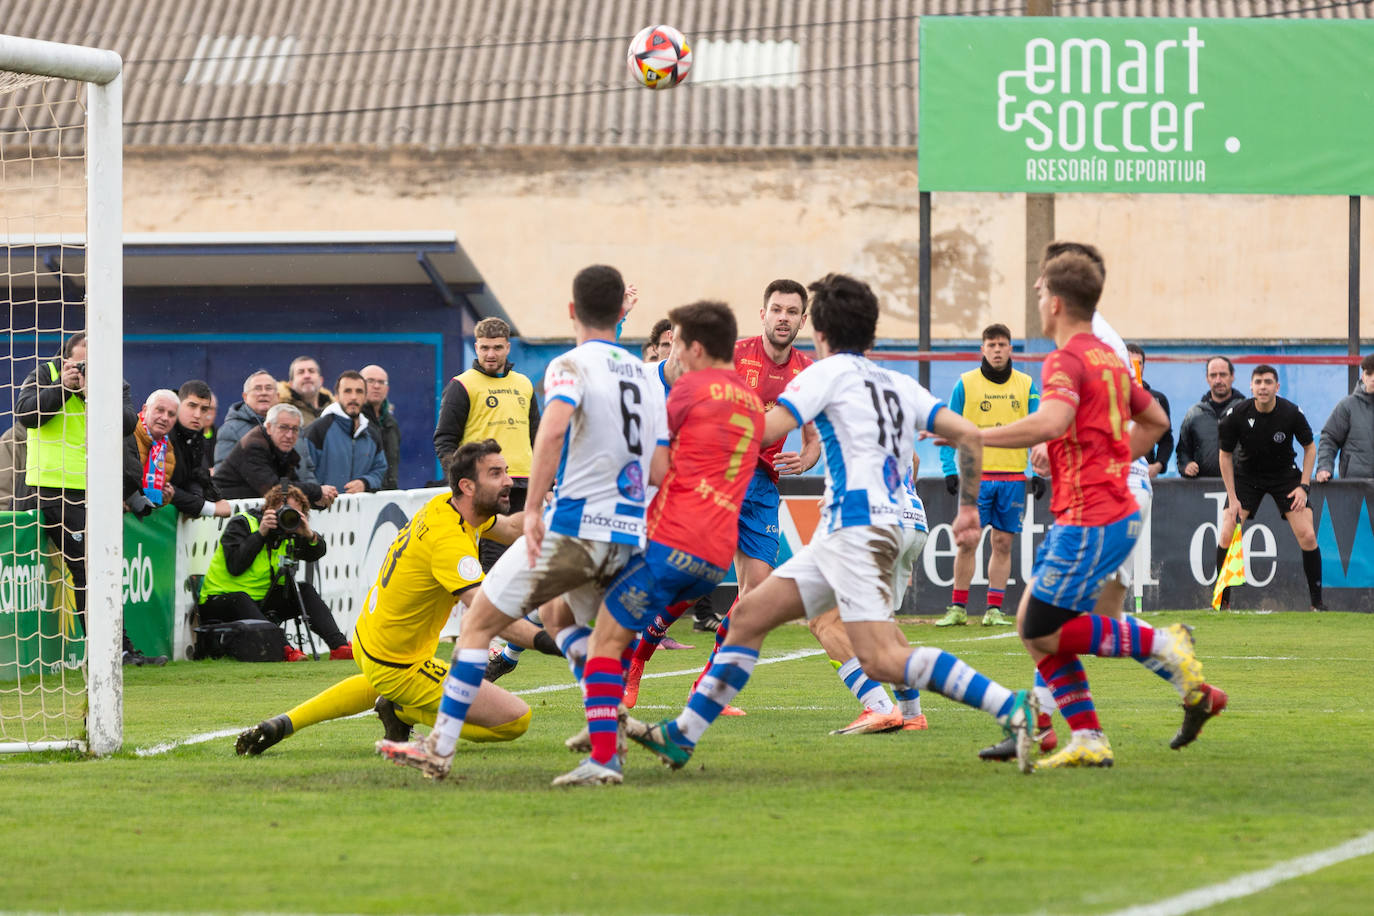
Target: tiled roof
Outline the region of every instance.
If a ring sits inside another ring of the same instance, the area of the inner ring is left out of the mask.
[[[422,147],[435,149],[483,145],[901,148],[916,145],[918,14],[1018,15],[1025,3],[1008,0],[397,0],[41,0],[0,0],[0,21],[11,35],[111,48],[125,57],[125,141],[132,146],[216,145]],[[1059,15],[1110,16],[1372,18],[1374,0],[1057,0]],[[628,37],[655,19],[679,27],[698,48],[695,78],[676,90],[652,92],[631,85],[624,66]],[[761,59],[784,75],[767,81],[746,68]]]

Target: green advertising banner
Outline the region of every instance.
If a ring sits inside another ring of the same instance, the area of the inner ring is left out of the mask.
[[[1374,194],[1374,21],[1018,17],[1006,18],[924,16],[920,28],[919,181],[920,190],[1145,193]]]
[[[71,620],[73,640],[63,639],[61,606],[72,599],[64,568],[53,554],[40,530],[37,511],[23,512],[0,512],[0,682],[9,683],[46,671],[79,666],[84,658],[84,641],[78,624]]]
[[[122,599],[125,628],[135,646],[146,655],[172,655],[173,606],[176,595],[175,571],[177,510],[170,506],[163,506],[142,520],[129,513],[124,514],[124,545],[122,579]]]

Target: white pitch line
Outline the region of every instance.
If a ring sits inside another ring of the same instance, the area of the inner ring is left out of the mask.
[[[822,649],[807,649],[785,654],[781,656],[762,658],[757,662],[755,667],[825,654]],[[512,692],[515,696],[522,696],[574,689],[577,685],[570,681],[562,684],[550,685]],[[702,670],[698,667],[689,669],[644,674],[641,679],[664,678],[698,674]]]
[[[1108,916],[1180,916],[1231,900],[1256,894],[1281,882],[1306,875],[1345,861],[1374,853],[1374,832],[1370,832],[1338,846],[1276,864],[1266,869],[1238,876],[1233,879],[1149,904],[1135,906],[1117,911]]]
[[[180,747],[194,745],[238,735],[243,728],[233,728],[194,735],[174,741],[134,749],[137,757],[147,757],[165,754]],[[756,665],[766,665],[824,654],[821,649],[808,649],[759,660]],[[545,686],[512,692],[518,696],[530,695],[574,689],[576,685],[570,682]],[[699,674],[700,668],[691,668],[676,671],[646,674],[644,678],[657,678]],[[341,719],[356,719],[372,716],[372,711],[364,711]]]

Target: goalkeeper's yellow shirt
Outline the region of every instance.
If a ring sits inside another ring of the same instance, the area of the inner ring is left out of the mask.
[[[476,528],[468,525],[449,501],[451,493],[439,493],[415,514],[396,537],[374,583],[368,593],[355,628],[355,645],[376,662],[402,667],[432,658],[441,633],[459,594],[484,579],[477,548],[480,535],[495,523],[495,516]]]

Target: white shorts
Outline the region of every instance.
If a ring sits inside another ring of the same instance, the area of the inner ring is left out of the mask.
[[[1151,512],[1153,491],[1147,472],[1142,482],[1132,467],[1132,473],[1128,478],[1128,487],[1136,501],[1140,512],[1142,533],[1146,531]],[[1134,579],[1135,561],[1135,553],[1139,548],[1139,540],[1137,545],[1110,578],[1128,589],[1132,586]]]
[[[910,566],[900,567],[898,562],[909,552],[903,529],[893,526],[850,526],[818,536],[772,574],[794,581],[799,591],[807,619],[812,619],[837,606],[842,621],[871,622],[892,619],[898,573],[909,580]],[[908,532],[919,536],[920,544],[924,545],[924,532]]]
[[[920,530],[904,529],[902,536],[902,549],[894,570],[892,608],[894,614],[900,611],[904,602],[905,595],[914,577],[914,566],[928,538],[928,532]]]
[[[485,596],[505,615],[517,619],[560,595],[567,600],[578,623],[588,625],[595,618],[606,588],[636,550],[633,546],[600,541],[585,540],[550,532],[543,539],[541,556],[533,569],[529,567],[523,535],[505,551],[483,580],[482,589]]]

